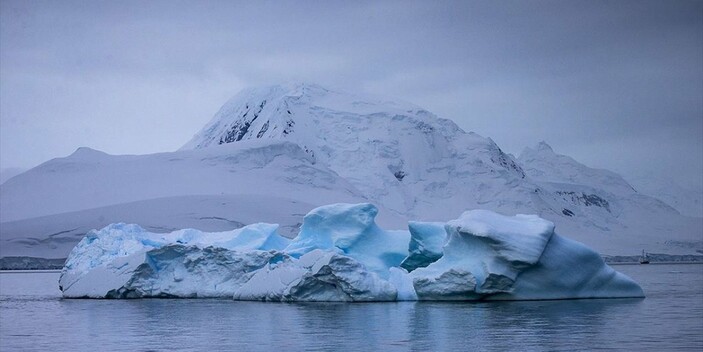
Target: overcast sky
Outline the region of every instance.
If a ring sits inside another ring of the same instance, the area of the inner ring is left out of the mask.
[[[683,184],[703,189],[703,2],[699,1],[445,1],[399,2],[321,1],[261,2],[211,1],[0,1],[0,167],[31,167],[52,158],[66,156],[82,145],[114,154],[139,154],[175,150],[191,138],[227,99],[244,87],[291,81],[315,82],[352,91],[381,94],[409,101],[458,123],[462,128],[492,138],[506,151],[518,155],[523,148],[545,139],[558,153],[567,154],[590,166],[610,169],[629,177],[645,174],[672,178]]]

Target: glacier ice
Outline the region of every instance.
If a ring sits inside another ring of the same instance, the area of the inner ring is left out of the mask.
[[[408,223],[409,232],[411,236],[408,250],[409,252],[408,256],[402,261],[400,266],[410,271],[420,267],[425,267],[443,257],[443,247],[445,243],[446,235],[446,231],[443,223],[419,222],[412,221]]]
[[[209,233],[189,229],[163,234],[150,233],[137,225],[115,224],[88,233],[72,251],[63,269],[59,282],[64,298],[223,297],[239,300],[284,301],[504,300],[645,297],[642,289],[632,280],[607,266],[596,252],[581,244],[555,234],[554,224],[535,215],[504,216],[487,210],[472,210],[449,222],[410,222],[407,231],[389,231],[381,229],[374,221],[379,210],[373,204],[331,204],[314,209],[305,216],[298,236],[290,240],[277,234],[277,225],[257,223],[232,231]]]
[[[410,237],[407,231],[383,231],[374,221],[379,210],[373,205],[368,203],[360,204],[335,204],[316,208],[305,216],[299,235],[291,241],[285,252],[295,256],[299,256],[312,250],[319,249],[337,252],[363,263],[365,268],[386,279],[389,274],[388,269],[399,265],[408,254],[408,244]]]
[[[290,241],[276,233],[278,225],[259,223],[230,231],[214,233],[204,233],[198,230],[186,229],[164,234],[150,233],[137,225],[120,223],[110,225],[98,231],[90,231],[72,251],[65,263],[60,279],[60,287],[65,297],[114,298],[147,297],[219,297],[230,295],[232,288],[240,284],[277,255],[275,251],[285,248]]]

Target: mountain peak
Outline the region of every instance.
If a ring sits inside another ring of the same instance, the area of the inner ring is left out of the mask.
[[[548,143],[541,141],[534,148],[526,147],[517,159],[528,175],[535,179],[539,179],[550,182],[563,183],[586,185],[606,189],[610,192],[620,194],[629,194],[635,191],[632,186],[617,173],[607,170],[592,168],[581,163],[566,155],[556,153]]]
[[[552,148],[548,143],[544,141],[541,141],[537,144],[536,149],[539,151],[543,151],[554,152]]]
[[[543,157],[546,156],[554,156],[559,155],[554,152],[552,147],[545,141],[541,141],[532,147],[525,147],[519,157],[521,159],[533,158],[538,156],[538,155]]]
[[[324,87],[318,84],[294,82],[290,83],[244,89],[222,106],[210,122],[187,143],[180,149],[197,149],[215,145],[250,139],[290,139],[292,135],[302,135],[315,134],[322,124],[344,124],[347,131],[340,131],[346,134],[357,127],[368,128],[368,126],[358,126],[370,118],[377,119],[398,119],[407,118],[426,121],[433,124],[440,119],[423,109],[411,104],[378,96],[355,94]],[[450,129],[459,129],[452,123],[445,121],[439,123]]]
[[[295,83],[246,89],[228,102],[182,151],[141,156],[111,156],[86,148],[77,151],[70,157],[51,160],[1,185],[0,222],[24,228],[22,236],[33,238],[41,225],[41,233],[65,233],[68,227],[79,229],[95,227],[83,219],[99,219],[98,213],[123,221],[131,214],[149,222],[156,229],[163,229],[183,220],[191,224],[221,224],[229,227],[255,219],[283,219],[292,235],[297,230],[300,206],[350,201],[375,203],[394,217],[436,221],[468,209],[486,209],[505,214],[538,214],[601,249],[664,248],[664,237],[678,242],[675,246],[699,248],[703,220],[683,217],[664,203],[635,192],[619,175],[609,171],[590,168],[565,155],[557,154],[545,141],[525,150],[517,160],[488,138],[471,133],[416,106],[381,97],[348,93],[308,83]],[[41,237],[40,242],[60,246],[59,238]],[[14,248],[25,247],[19,240]],[[3,252],[9,247],[0,243]]]
[[[87,147],[79,147],[70,155],[71,157],[80,159],[100,157],[107,155],[107,153],[94,149]]]
[[[328,88],[312,83],[291,83],[245,90],[226,103],[214,117],[183,149],[200,149],[216,145],[255,139],[284,140],[296,143],[317,163],[330,168],[349,181],[363,193],[372,195],[391,209],[404,213],[418,206],[415,197],[416,188],[427,188],[424,192],[434,194],[438,197],[448,197],[444,179],[455,179],[454,175],[475,174],[492,179],[499,178],[508,183],[523,179],[525,175],[513,158],[506,154],[491,140],[472,133],[466,133],[451,121],[442,119],[415,105],[376,95],[353,93]],[[477,178],[471,182],[480,190],[482,181]],[[457,165],[453,162],[456,158],[464,160]],[[368,179],[379,181],[371,184]]]

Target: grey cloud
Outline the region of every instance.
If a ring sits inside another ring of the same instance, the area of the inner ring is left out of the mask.
[[[395,97],[421,105],[442,117],[454,119],[462,128],[491,137],[508,151],[518,153],[523,147],[545,139],[558,151],[597,167],[611,168],[627,175],[642,168],[666,176],[675,162],[685,166],[686,173],[673,175],[678,181],[703,186],[703,3],[696,1],[616,1],[394,2],[320,2],[142,1],[138,2],[64,1],[4,1],[0,3],[0,158],[1,165],[26,167],[86,145],[112,153],[139,153],[176,149],[201,127],[227,98],[245,86],[300,79]]]

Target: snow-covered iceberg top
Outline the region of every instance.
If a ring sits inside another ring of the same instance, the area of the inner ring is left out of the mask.
[[[643,291],[633,280],[607,266],[596,252],[579,243],[554,234],[554,224],[534,215],[518,215],[511,217],[484,210],[472,210],[449,222],[409,222],[409,231],[386,231],[376,225],[377,208],[370,204],[333,204],[314,209],[306,215],[298,236],[291,240],[277,234],[277,225],[258,223],[227,232],[207,233],[190,229],[164,234],[149,233],[137,225],[114,224],[88,234],[72,251],[58,280],[64,297],[117,298],[162,297],[226,297],[241,300],[284,301],[385,301],[408,300],[511,300],[643,297]]]

